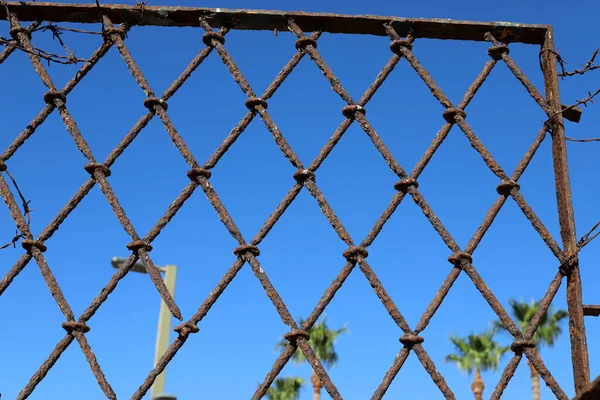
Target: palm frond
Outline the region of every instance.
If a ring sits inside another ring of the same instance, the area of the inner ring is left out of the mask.
[[[479,370],[483,371],[490,370],[497,370],[501,358],[510,348],[504,347],[494,340],[494,330],[489,330],[480,334],[471,334],[465,337],[460,337],[452,334],[449,339],[455,348],[456,353],[448,355],[444,360],[456,364],[459,369],[470,374],[475,370]]]
[[[560,322],[568,316],[568,312],[564,310],[559,310],[555,312],[551,305],[540,320],[540,323],[532,339],[538,346],[545,345],[552,347],[562,332]],[[527,330],[531,321],[538,311],[541,305],[540,301],[531,300],[527,302],[522,300],[509,299],[509,302],[512,313],[515,319],[522,331]],[[505,330],[500,321],[495,321],[494,326],[499,330]]]
[[[300,377],[280,377],[275,380],[272,385],[269,389],[267,393],[267,400],[299,400],[300,392],[304,383],[304,379]]]

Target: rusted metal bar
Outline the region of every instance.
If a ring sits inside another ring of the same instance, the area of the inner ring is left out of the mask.
[[[583,111],[581,108],[577,107],[570,108],[570,106],[562,105],[563,115],[564,118],[572,122],[578,123],[580,122]]]
[[[593,316],[597,317],[600,316],[600,305],[584,305],[583,308],[583,312],[584,316]]]
[[[570,184],[565,135],[559,91],[559,85],[554,52],[554,44],[553,31],[549,27],[541,52],[545,88],[546,100],[550,109],[553,113],[548,122],[552,138],[552,148],[559,221],[564,254],[569,262],[565,271],[567,279],[567,298],[569,318],[569,327],[575,390],[578,395],[590,381],[589,360],[586,338],[582,300],[581,280],[577,252],[577,241],[575,229],[575,223]]]
[[[354,15],[237,9],[233,10],[216,8],[146,6],[137,6],[105,4],[98,7],[94,4],[34,3],[7,2],[8,8],[17,15],[21,21],[31,21],[42,20],[54,22],[100,23],[101,13],[116,24],[127,23],[135,25],[190,27],[198,27],[198,17],[204,17],[211,26],[218,28],[235,20],[235,28],[239,30],[271,30],[286,31],[291,18],[305,32],[321,31],[330,33],[363,34],[386,36],[384,25],[389,22],[399,35],[406,36],[410,32],[416,38],[426,38],[483,41],[485,32],[490,32],[500,41],[534,44],[542,44],[548,27],[547,25],[524,24],[504,22],[478,22],[444,19],[403,18],[390,16]],[[0,18],[6,19],[6,10],[2,7],[0,11]]]

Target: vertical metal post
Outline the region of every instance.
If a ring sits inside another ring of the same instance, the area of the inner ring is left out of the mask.
[[[554,52],[554,40],[552,28],[548,27],[542,51],[542,65],[544,76],[546,100],[552,113],[557,115],[550,122],[552,133],[552,149],[561,238],[565,255],[567,259],[577,252],[574,214],[568,169],[567,153],[565,135],[559,91],[559,83]],[[590,381],[589,360],[584,321],[581,281],[578,258],[576,256],[567,275],[567,298],[569,318],[569,328],[574,379],[576,393],[580,393]]]
[[[172,316],[165,302],[161,300],[161,304],[158,325],[155,354],[154,365],[155,367],[167,349],[169,345],[171,322]],[[175,284],[177,269],[175,265],[168,265],[164,267],[164,279],[165,285],[171,295],[174,297]],[[166,369],[158,375],[153,384],[152,389],[152,398],[157,399],[164,394],[165,379]]]

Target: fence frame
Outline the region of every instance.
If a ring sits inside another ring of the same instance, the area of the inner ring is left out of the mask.
[[[550,25],[535,25],[501,22],[486,23],[440,19],[415,19],[375,16],[356,16],[336,14],[271,11],[213,9],[209,8],[111,5],[7,2],[0,10],[0,18],[9,20],[13,29],[18,28],[15,38],[25,44],[27,34],[19,23],[44,21],[53,22],[125,24],[129,30],[135,26],[200,27],[199,19],[206,22],[205,30],[217,28],[227,29],[232,22],[235,30],[262,30],[293,31],[301,41],[305,32],[322,32],[346,34],[364,34],[391,37],[398,46],[399,55],[406,57],[410,49],[402,37],[456,40],[479,41],[491,40],[499,52],[493,56],[510,63],[507,52],[501,50],[505,44],[518,42],[540,46],[540,62],[544,76],[545,99],[536,99],[548,115],[547,128],[551,135],[553,161],[563,254],[561,269],[567,279],[567,298],[569,317],[569,329],[575,390],[579,396],[590,383],[589,360],[583,315],[595,315],[590,305],[584,311],[578,257],[578,249],[570,184],[563,114],[565,108],[560,101],[558,75],[554,50],[554,34]],[[299,328],[291,332],[290,346],[304,346],[305,331]],[[221,54],[223,44],[218,42],[220,33],[215,33],[205,43]],[[317,55],[313,39],[306,38],[303,50],[315,60]],[[26,238],[23,245],[35,257],[41,246],[30,238]],[[360,245],[351,254],[355,263],[365,262]],[[132,249],[144,260],[145,243],[138,243]],[[186,337],[198,327],[181,325],[178,332],[185,331]],[[415,336],[406,340],[409,347],[419,344],[422,338]],[[246,248],[241,257],[248,262],[252,256],[253,248]],[[510,181],[501,183],[509,194],[515,188]],[[108,35],[119,46],[120,35],[112,31]],[[454,261],[460,264],[466,261],[466,255],[460,253]],[[151,105],[159,113],[160,99],[154,99]],[[347,111],[356,119],[364,118],[354,109]],[[261,103],[255,100],[254,108],[263,116]],[[452,116],[457,124],[463,116],[456,112]],[[98,168],[92,168],[92,175],[99,181]],[[520,343],[520,351],[527,353],[527,343]],[[4,159],[0,158],[0,167],[5,168]],[[60,96],[55,96],[52,101],[61,101]],[[407,188],[412,182],[404,181]],[[266,379],[272,382],[275,376]],[[196,171],[199,176],[205,172]],[[74,324],[70,330],[76,331]],[[319,370],[319,365],[312,365]],[[157,375],[161,371],[153,371]]]

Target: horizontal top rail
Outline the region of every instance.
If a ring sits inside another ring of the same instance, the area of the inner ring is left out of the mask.
[[[185,7],[136,6],[105,4],[98,7],[94,4],[37,3],[17,2],[6,2],[10,11],[16,13],[21,21],[36,21],[86,23],[99,23],[101,13],[107,16],[114,23],[129,23],[134,25],[153,26],[198,27],[198,17],[203,16],[207,18],[212,27],[218,28],[227,23],[235,20],[235,29],[244,30],[287,30],[289,19],[293,19],[300,28],[310,32],[319,30],[330,33],[363,34],[385,36],[384,24],[390,22],[401,36],[406,36],[410,31],[416,37],[439,39],[484,41],[484,34],[489,31],[497,40],[533,44],[542,44],[549,26],[506,22],[478,22],[443,19],[435,19],[388,17],[365,15],[348,15],[340,14],[258,10]],[[0,18],[6,19],[6,9],[0,6]]]

